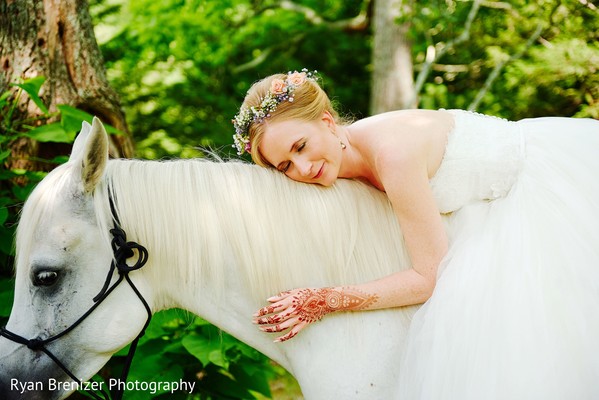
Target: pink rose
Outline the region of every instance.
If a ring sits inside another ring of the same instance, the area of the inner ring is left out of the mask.
[[[285,82],[283,80],[279,79],[274,79],[271,83],[270,92],[274,94],[282,94],[285,92],[286,86]]]
[[[295,72],[293,73],[288,75],[288,82],[294,86],[298,86],[304,83],[306,79],[306,73],[304,72]]]

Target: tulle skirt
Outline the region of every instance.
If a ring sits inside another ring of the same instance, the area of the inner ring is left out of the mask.
[[[398,399],[505,400],[599,399],[599,121],[556,118],[521,120],[518,124],[524,134],[526,155],[522,172],[506,197],[488,202],[481,202],[463,207],[448,218],[450,249],[441,266],[434,294],[415,315],[402,364]]]

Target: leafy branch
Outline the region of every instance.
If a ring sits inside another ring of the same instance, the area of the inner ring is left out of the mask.
[[[310,7],[298,4],[290,0],[281,0],[278,3],[260,8],[253,16],[259,15],[267,10],[276,9],[291,11],[303,15],[304,19],[312,26],[321,26],[331,30],[356,31],[363,31],[367,29],[371,21],[372,5],[372,0],[363,0],[360,11],[356,16],[350,18],[334,21],[330,21],[321,16],[317,11]],[[269,56],[279,48],[282,44],[278,44],[263,49],[258,56],[251,60],[232,69],[233,74],[256,68],[268,59]],[[305,38],[306,34],[302,33],[295,36],[291,39],[291,44],[295,44],[299,43]],[[285,43],[285,47],[289,47],[289,43]]]
[[[545,25],[545,21],[539,21],[535,30],[530,36],[523,47],[518,52],[503,60],[497,63],[485,81],[484,85],[478,92],[475,98],[468,106],[468,110],[472,111],[477,109],[484,97],[488,92],[497,78],[498,78],[500,73],[506,65],[524,56],[528,51],[541,36]],[[558,8],[559,4],[554,6],[549,15],[548,19],[549,23],[553,18],[553,16]]]
[[[470,34],[473,22],[477,15],[481,5],[482,0],[474,0],[464,25],[464,29],[458,37],[448,42],[444,45],[438,44],[435,46],[429,45],[427,49],[425,60],[416,79],[414,91],[416,97],[420,93],[429,75],[434,64],[448,52],[460,44],[466,41],[470,38]],[[412,104],[416,102],[416,99],[412,99],[408,104]]]

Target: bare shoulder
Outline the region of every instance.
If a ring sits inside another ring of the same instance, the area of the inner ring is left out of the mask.
[[[388,133],[393,134],[404,133],[409,134],[422,133],[426,133],[427,131],[442,130],[449,125],[453,125],[453,115],[447,111],[441,110],[433,110],[412,109],[408,110],[400,110],[388,112],[365,118],[351,125],[358,129],[364,129],[373,132],[378,129],[378,134],[383,134]]]
[[[352,125],[352,130],[358,132],[356,145],[362,148],[370,156],[372,164],[381,180],[392,175],[394,181],[408,179],[414,174],[422,174],[428,179],[434,175],[442,159],[445,149],[449,132],[453,129],[454,123],[453,115],[445,111],[423,110],[399,110],[378,115],[361,120]],[[400,170],[404,172],[399,175]]]

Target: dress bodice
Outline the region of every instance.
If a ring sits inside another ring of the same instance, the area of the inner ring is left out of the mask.
[[[443,160],[438,170],[430,182],[433,194],[441,213],[449,213],[475,201],[493,200],[505,196],[513,185],[522,167],[524,156],[524,144],[518,123],[498,118],[461,110],[445,110],[454,115],[455,121],[454,128],[448,137],[448,142]]]

